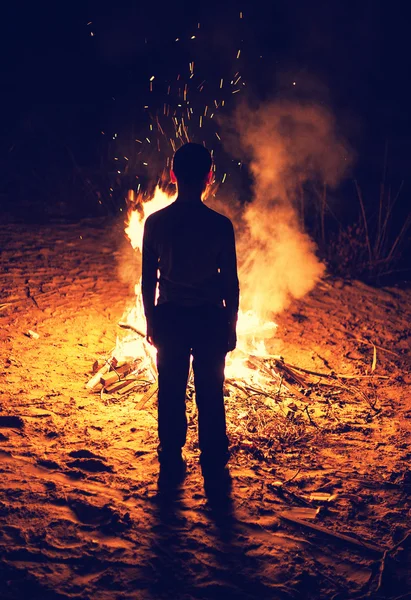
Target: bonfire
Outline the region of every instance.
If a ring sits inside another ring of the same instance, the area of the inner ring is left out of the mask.
[[[314,371],[287,363],[282,356],[271,354],[267,348],[275,339],[277,323],[266,318],[255,309],[245,309],[240,306],[237,330],[238,341],[236,350],[227,355],[225,373],[225,394],[228,413],[233,417],[229,427],[231,440],[234,445],[240,439],[243,446],[249,439],[249,446],[260,458],[269,459],[279,446],[283,448],[300,441],[308,439],[317,433],[320,428],[315,421],[315,415],[319,415],[318,402],[323,405],[331,393],[338,396],[341,392],[358,394],[358,390],[349,380],[366,377]],[[119,323],[119,331],[115,347],[103,363],[94,362],[93,375],[86,386],[91,392],[99,393],[102,399],[108,395],[123,397],[134,394],[138,411],[145,408],[155,400],[158,388],[155,347],[148,343],[145,334],[146,327],[141,290],[141,279],[134,285],[135,295],[133,303],[128,307]],[[130,192],[125,233],[134,251],[141,256],[144,225],[148,216],[173,202],[176,198],[157,186],[152,198],[146,201]],[[192,401],[195,395],[193,374],[191,369],[187,389],[187,401]],[[373,409],[372,400],[364,396],[367,405]],[[375,371],[376,359],[375,352],[371,372]]]

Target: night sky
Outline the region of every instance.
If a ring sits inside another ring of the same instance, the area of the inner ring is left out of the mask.
[[[2,166],[3,176],[2,203],[18,186],[16,181],[34,168],[42,179],[50,166],[63,169],[69,158],[82,168],[95,168],[110,151],[101,135],[138,136],[147,126],[146,106],[162,108],[167,83],[183,73],[187,76],[189,63],[195,60],[195,86],[206,80],[203,96],[213,96],[221,77],[229,77],[237,61],[245,86],[241,92],[254,100],[288,98],[314,101],[331,108],[336,117],[339,129],[348,141],[357,157],[352,175],[367,183],[379,183],[386,146],[388,150],[388,175],[397,181],[406,177],[410,160],[409,79],[411,56],[408,45],[409,25],[401,3],[366,1],[335,2],[303,1],[262,2],[258,1],[240,3],[231,1],[202,3],[110,2],[47,3],[47,7],[22,2],[3,8],[2,23]],[[234,99],[227,100],[228,114],[234,105]],[[149,80],[153,75],[153,92],[149,88]]]

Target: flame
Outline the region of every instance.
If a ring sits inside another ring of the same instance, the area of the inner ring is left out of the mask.
[[[226,377],[231,379],[244,380],[251,384],[257,384],[261,386],[264,382],[265,376],[249,364],[249,356],[268,356],[264,340],[273,337],[277,327],[274,322],[265,320],[253,310],[243,310],[239,309],[237,328],[237,349],[228,356],[226,364]],[[143,338],[146,327],[141,290],[141,279],[135,286],[135,304],[123,317],[122,321],[143,334],[138,339],[133,335],[117,341],[115,356],[127,359],[140,357],[153,367],[155,360],[156,352],[155,348],[147,343]],[[169,195],[157,186],[153,198],[145,203],[140,200],[133,202],[133,209],[129,211],[125,232],[133,248],[141,253],[144,227],[145,222],[149,215],[171,204],[175,199],[177,195]]]
[[[128,216],[129,220],[125,229],[125,232],[128,237],[133,248],[142,251],[142,246],[144,226],[146,219],[155,212],[169,205],[176,199],[176,195],[169,195],[158,187],[157,185],[153,198],[146,202],[139,202],[135,203],[137,210],[130,210]]]

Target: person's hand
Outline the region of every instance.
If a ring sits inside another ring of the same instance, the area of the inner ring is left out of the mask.
[[[147,322],[147,329],[146,338],[149,343],[149,344],[154,345],[153,338],[153,327],[152,323]]]
[[[236,348],[237,342],[236,327],[234,326],[229,325],[228,339],[227,346],[227,350],[228,352],[232,351]]]

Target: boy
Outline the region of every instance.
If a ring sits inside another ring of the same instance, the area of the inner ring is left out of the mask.
[[[223,388],[226,353],[236,347],[236,327],[239,297],[234,231],[231,221],[203,204],[202,195],[205,189],[212,181],[212,160],[209,151],[202,145],[189,143],[184,145],[175,153],[170,181],[177,184],[178,196],[172,204],[148,217],[144,227],[142,270],[142,291],[147,327],[147,340],[157,347],[158,385],[158,431],[160,444],[158,450],[161,472],[171,476],[184,473],[184,464],[181,452],[186,440],[187,423],[185,407],[186,387],[192,355],[196,398],[198,410],[200,459],[204,479],[217,478],[224,472],[229,456],[226,429]],[[155,306],[157,282],[159,286],[158,302]]]

